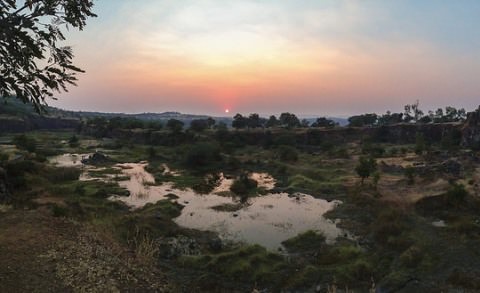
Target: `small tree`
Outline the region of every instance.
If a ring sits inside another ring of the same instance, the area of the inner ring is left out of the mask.
[[[248,118],[247,118],[242,115],[238,113],[233,117],[232,126],[233,128],[238,129],[242,129],[248,126]]]
[[[363,185],[365,178],[368,178],[372,173],[376,171],[377,167],[376,160],[372,157],[366,157],[362,156],[364,157],[360,157],[359,162],[355,169],[355,170],[361,179],[361,184]]]
[[[207,119],[195,119],[191,121],[190,125],[190,129],[196,132],[201,132],[209,128],[209,123]]]
[[[277,118],[275,118],[277,117],[273,115],[269,117],[268,121],[267,121],[265,126],[268,128],[269,128],[273,127],[278,126],[279,122]]]
[[[279,121],[281,126],[288,128],[300,127],[301,125],[300,121],[296,115],[291,113],[285,112],[280,115]]]
[[[311,124],[311,127],[333,127],[335,126],[335,122],[332,120],[325,117],[319,117],[321,118],[317,118],[315,122]]]
[[[182,121],[175,119],[169,119],[167,122],[166,126],[173,132],[180,132],[183,128],[184,124]]]
[[[468,193],[463,184],[453,183],[450,187],[446,194],[447,200],[448,202],[458,208],[459,204],[460,204],[465,201],[465,199],[468,195]]]

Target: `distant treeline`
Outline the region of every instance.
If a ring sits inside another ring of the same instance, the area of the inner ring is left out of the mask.
[[[444,109],[440,108],[435,111],[429,111],[425,114],[419,109],[418,102],[413,104],[405,105],[403,113],[393,113],[389,111],[382,115],[370,113],[348,117],[349,127],[365,127],[391,125],[402,123],[415,124],[413,123],[422,124],[460,122],[465,121],[467,114],[464,108],[458,109],[448,106]],[[300,119],[294,114],[287,112],[279,114],[281,115],[277,118],[274,114],[267,119],[259,116],[256,112],[246,116],[239,114],[234,115],[231,127],[238,129],[275,128],[284,128],[288,129],[297,128],[330,128],[339,127],[339,124],[333,120],[326,117],[320,117],[312,122],[306,119]],[[177,132],[181,131],[186,127],[186,123],[181,120],[173,118],[166,120],[144,120],[136,118],[126,117],[95,117],[87,120],[86,126],[100,128],[106,131],[110,131],[114,129],[147,129],[158,130],[167,129],[173,132]],[[194,119],[191,120],[188,129],[195,132],[201,132],[208,129],[219,129],[228,128],[228,125],[222,121],[218,122],[209,116],[208,118]]]

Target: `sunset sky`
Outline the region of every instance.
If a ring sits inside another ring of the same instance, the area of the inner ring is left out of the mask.
[[[255,112],[265,115],[289,111],[301,115],[345,116],[368,112],[402,111],[404,105],[418,99],[423,110],[451,105],[472,110],[480,104],[480,1],[419,0],[366,0],[362,1],[320,0],[291,1],[275,0],[254,1],[150,0],[98,0],[95,7],[98,17],[90,20],[82,33],[71,30],[67,33],[68,44],[73,45],[76,57],[75,63],[88,72],[79,76],[78,87],[58,96],[59,100],[51,104],[67,109],[118,112],[155,112],[172,111],[226,116],[225,109],[230,109],[230,114]]]

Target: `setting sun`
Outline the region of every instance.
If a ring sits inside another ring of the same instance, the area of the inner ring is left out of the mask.
[[[225,109],[225,113],[229,113],[231,111],[229,109]]]

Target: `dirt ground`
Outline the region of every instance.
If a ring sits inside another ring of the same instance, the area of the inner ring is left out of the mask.
[[[44,206],[30,210],[20,210],[10,209],[4,206],[0,211],[0,292],[169,292],[169,287],[163,274],[152,266],[143,265],[137,262],[130,252],[106,235],[104,231],[100,233],[91,228],[64,218],[54,217],[48,207]]]

